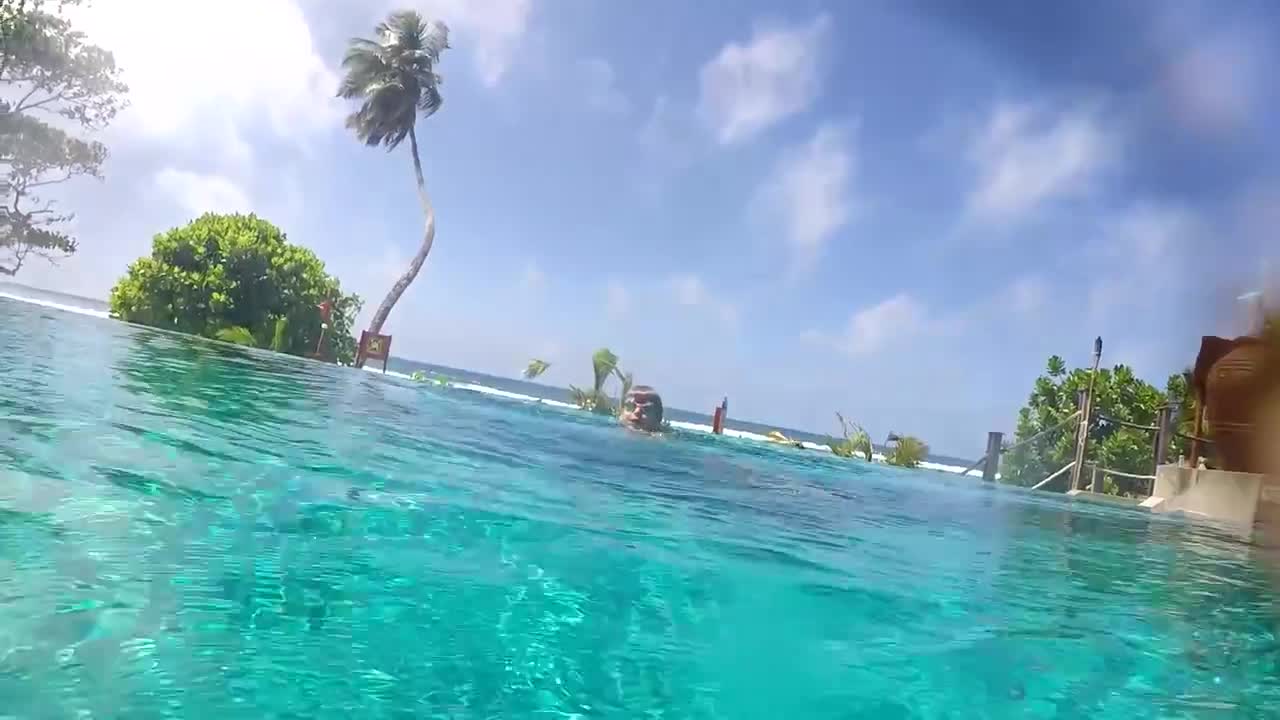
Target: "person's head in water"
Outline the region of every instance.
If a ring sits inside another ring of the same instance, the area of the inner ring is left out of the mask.
[[[660,396],[652,386],[640,385],[631,389],[624,399],[622,418],[623,422],[630,427],[651,432],[655,432],[661,429],[663,418],[663,404]]]

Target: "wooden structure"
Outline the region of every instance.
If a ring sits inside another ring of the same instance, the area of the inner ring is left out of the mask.
[[[361,332],[357,356],[357,366],[361,366],[369,360],[382,360],[382,370],[385,374],[390,351],[392,336],[374,333],[365,330]]]
[[[1260,454],[1253,448],[1256,441],[1255,415],[1263,396],[1265,376],[1263,368],[1267,345],[1261,338],[1248,336],[1229,339],[1205,335],[1192,374],[1192,385],[1197,401],[1197,408],[1191,458],[1194,463],[1200,455],[1200,443],[1198,438],[1203,436],[1206,423],[1212,431],[1216,453],[1216,464],[1222,471],[1261,473]]]

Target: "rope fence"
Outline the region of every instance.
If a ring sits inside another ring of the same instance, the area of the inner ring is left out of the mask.
[[[1157,432],[1161,429],[1156,425],[1145,425],[1117,419],[1099,413],[1097,416],[1100,421],[1107,424],[1112,424],[1139,430],[1151,432]]]
[[[1095,381],[1101,360],[1102,346],[1101,337],[1094,342],[1093,366],[1087,387],[1077,390],[1077,410],[1052,426],[1008,445],[1001,443],[1002,432],[989,432],[987,454],[960,473],[966,476],[982,466],[984,480],[995,481],[1001,456],[1037,442],[1076,423],[1074,459],[1031,487],[1041,490],[1070,472],[1067,490],[1082,490],[1086,481],[1093,492],[1103,492],[1103,481],[1111,478],[1133,481],[1117,483],[1123,492],[1141,492],[1144,487],[1149,494],[1154,485],[1156,467],[1170,463],[1169,454],[1176,438],[1192,443],[1191,454],[1196,456],[1201,445],[1212,445],[1213,441],[1197,434],[1190,434],[1177,431],[1178,406],[1167,404],[1158,408],[1154,425],[1119,418],[1097,411],[1093,406]],[[1099,467],[1097,463],[1088,461],[1089,442],[1102,440],[1093,431],[1099,428],[1125,428],[1148,434],[1152,437],[1151,456],[1152,473],[1130,472],[1113,468]],[[1083,477],[1087,469],[1093,478]]]
[[[1007,453],[1037,440],[1052,432],[1059,430],[1068,425],[1077,421],[1081,415],[1082,410],[1077,410],[1058,424],[1029,437],[1006,446],[1001,449],[1001,453]]]
[[[1049,476],[1039,483],[1032,487],[1032,490],[1040,490],[1053,481],[1057,479],[1075,467],[1075,461],[1073,460],[1063,467]]]

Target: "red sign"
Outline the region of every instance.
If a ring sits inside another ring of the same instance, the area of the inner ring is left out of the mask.
[[[327,323],[331,320],[332,303],[329,301],[324,301],[316,306],[319,310],[322,323]]]
[[[362,361],[370,359],[381,360],[384,374],[385,373],[391,345],[392,336],[380,334],[371,333],[366,330],[361,333],[358,355]]]

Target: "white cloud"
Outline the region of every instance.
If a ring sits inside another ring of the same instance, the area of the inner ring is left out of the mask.
[[[1044,279],[1037,276],[1025,276],[1017,279],[1011,284],[1006,293],[1006,299],[1009,306],[1015,313],[1022,315],[1030,315],[1036,313],[1043,307],[1048,293]]]
[[[616,318],[623,316],[630,310],[630,294],[626,287],[620,282],[616,280],[610,280],[606,287],[606,311],[609,316]]]
[[[1056,114],[1028,105],[999,104],[993,111],[987,123],[971,144],[970,154],[979,171],[978,185],[968,200],[970,213],[978,219],[996,222],[1013,221],[1026,216],[1048,201],[1086,192],[1111,152],[1109,139],[1101,128],[1095,109],[1088,107],[1078,107]]]
[[[819,59],[829,22],[825,16],[820,16],[804,26],[757,28],[748,44],[733,42],[724,46],[700,71],[700,113],[723,145],[746,140],[778,122],[807,108],[817,96],[820,82]]]
[[[546,275],[535,261],[528,261],[521,272],[520,283],[521,288],[529,292],[540,292],[546,287],[547,281]]]
[[[532,0],[420,0],[410,3],[426,15],[443,20],[450,27],[452,44],[470,49],[477,72],[483,84],[489,87],[497,86],[509,70],[527,32],[532,12]],[[397,0],[390,5],[391,9],[402,7],[405,3],[401,0]]]
[[[901,341],[921,331],[926,323],[926,312],[924,306],[908,294],[901,293],[875,305],[855,312],[850,319],[844,335],[840,340],[841,347],[852,356],[874,354],[893,341]]]
[[[156,174],[154,181],[157,188],[168,195],[190,215],[197,216],[207,212],[248,212],[252,210],[251,201],[243,189],[233,181],[223,176],[212,174],[203,174],[169,168],[165,168]]]
[[[719,320],[724,326],[732,328],[737,326],[740,319],[740,315],[738,307],[733,303],[726,301],[720,301],[715,306],[715,312]]]
[[[824,126],[806,143],[787,152],[780,160],[772,178],[764,187],[766,206],[779,216],[785,229],[785,237],[799,267],[804,267],[813,261],[833,234],[848,223],[852,214],[850,185],[854,171],[854,159],[844,132],[832,126]]]
[[[707,291],[700,277],[693,274],[679,274],[672,277],[671,283],[677,302],[687,306],[698,306],[707,300]]]
[[[1150,270],[1150,264],[1159,261],[1165,261],[1193,241],[1199,221],[1192,212],[1183,207],[1167,205],[1140,204],[1106,220],[1103,225],[1102,235],[1109,253],[1122,263],[1131,266],[1139,262],[1144,273]]]
[[[711,312],[720,323],[728,328],[736,327],[739,319],[739,311],[735,304],[719,297],[709,291],[701,277],[690,272],[672,275],[669,282],[675,301],[682,306],[692,308],[703,308]]]
[[[341,108],[333,97],[338,77],[317,53],[309,27],[297,0],[116,0],[71,8],[74,24],[94,41],[113,52],[129,90],[129,106],[112,126],[137,138],[160,142],[185,141],[216,157],[247,161],[251,155],[244,137],[248,125],[264,124],[283,139],[298,140],[339,127]]]
[[[1100,264],[1092,273],[1094,280],[1088,291],[1088,317],[1096,324],[1103,324],[1122,314],[1133,320],[1141,312],[1152,318],[1167,311],[1169,293],[1177,293],[1178,281],[1189,270],[1186,260],[1205,232],[1205,226],[1198,216],[1188,208],[1179,205],[1139,203],[1105,218],[1100,224],[1098,255]]]
[[[609,113],[626,113],[630,107],[628,99],[619,89],[617,85],[616,74],[611,64],[601,58],[590,58],[580,62],[580,67],[584,77],[584,85],[583,89],[588,105],[594,109]]]

